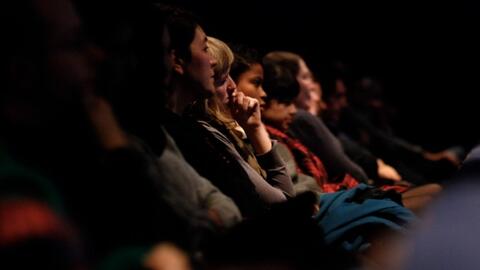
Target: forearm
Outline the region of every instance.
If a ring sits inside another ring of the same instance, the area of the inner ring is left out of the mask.
[[[256,155],[262,155],[271,151],[272,147],[272,143],[267,131],[263,123],[258,126],[249,128],[246,128],[245,131],[252,145]]]
[[[218,226],[228,228],[240,222],[242,218],[240,211],[237,206],[233,201],[233,200],[224,194],[209,181],[206,179],[198,175],[198,196],[202,199],[202,203],[207,210],[208,208],[209,216],[210,218],[214,217],[213,220]]]
[[[286,164],[282,159],[277,151],[277,143],[273,143],[272,149],[268,152],[262,155],[257,155],[258,162],[267,173],[267,182],[271,185],[281,190],[285,194],[290,197],[295,197],[295,192],[293,186],[292,180],[287,171]]]

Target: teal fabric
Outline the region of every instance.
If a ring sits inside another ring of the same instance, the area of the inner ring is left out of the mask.
[[[350,252],[356,252],[368,246],[367,234],[374,228],[385,228],[400,232],[405,232],[407,225],[416,219],[413,213],[409,210],[388,198],[367,198],[359,202],[355,197],[372,187],[361,183],[359,186],[353,189],[327,194],[320,195],[320,211],[313,217],[324,231],[326,244],[335,246]]]

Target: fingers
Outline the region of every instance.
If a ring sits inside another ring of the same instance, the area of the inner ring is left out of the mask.
[[[251,114],[255,112],[259,109],[259,104],[257,100],[253,98],[248,97],[248,102],[245,103],[249,103],[245,106],[247,106],[246,111],[248,111],[250,115]]]
[[[248,114],[250,114],[256,110],[258,106],[258,102],[256,99],[246,96],[242,93],[239,93],[237,100],[237,104],[243,112],[245,112]]]

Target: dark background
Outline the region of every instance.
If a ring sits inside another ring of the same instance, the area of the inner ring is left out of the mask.
[[[419,2],[391,1],[326,1],[300,0],[280,2],[244,0],[240,1],[176,1],[167,2],[189,9],[202,19],[207,34],[229,42],[243,43],[258,48],[264,52],[281,49],[296,52],[304,56],[308,65],[315,68],[338,59],[350,65],[354,71],[375,76],[383,82],[388,100],[399,109],[399,116],[394,123],[398,134],[412,141],[434,150],[453,144],[474,144],[480,137],[476,129],[477,117],[476,92],[478,88],[477,79],[479,75],[479,42],[478,31],[480,9],[474,1]]]

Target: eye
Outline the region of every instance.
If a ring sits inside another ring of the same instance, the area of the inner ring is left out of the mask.
[[[261,78],[253,78],[255,79],[251,80],[251,83],[257,87],[261,86],[263,81],[262,80]]]
[[[209,48],[208,46],[205,46],[203,50],[204,52],[208,52]]]
[[[227,80],[225,79],[221,80],[218,82],[218,85],[224,85],[225,84]]]

